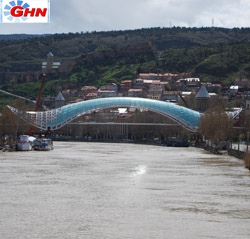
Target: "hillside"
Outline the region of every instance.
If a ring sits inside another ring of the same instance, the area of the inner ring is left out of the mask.
[[[47,75],[44,94],[55,94],[58,89],[80,87],[87,84],[92,84],[98,86],[113,81],[119,84],[122,79],[135,79],[139,72],[155,72],[160,73],[171,72],[175,73],[182,72],[190,72],[193,76],[197,76],[204,80],[209,80],[215,82],[228,83],[241,74],[250,78],[250,29],[196,28],[174,28],[158,28],[124,31],[58,34],[11,41],[0,41],[0,86],[7,90],[11,90],[19,94],[35,97],[39,85],[41,61],[46,60],[46,55],[51,50],[54,54],[57,61],[68,62],[74,66],[70,72]]]
[[[67,58],[75,57],[95,51],[98,47],[102,46],[106,48],[118,49],[147,42],[153,40],[157,51],[162,51],[171,48],[186,48],[198,46],[209,46],[222,44],[224,45],[242,42],[250,42],[250,29],[246,28],[239,29],[207,28],[185,28],[175,27],[173,28],[156,28],[125,31],[96,32],[88,33],[82,33],[56,34],[48,36],[36,37],[21,40],[11,41],[0,41],[0,72],[20,72],[32,70],[40,70],[40,62],[44,60],[49,51],[53,51],[54,55],[60,60]]]

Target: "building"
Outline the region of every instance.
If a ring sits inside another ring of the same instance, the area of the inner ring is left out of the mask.
[[[198,78],[186,78],[184,79],[186,82],[186,90],[189,91],[193,90],[197,91],[196,90],[198,91],[200,87],[200,79]]]
[[[94,86],[85,86],[81,88],[80,97],[84,98],[85,99],[88,94],[97,93],[97,88]]]
[[[206,85],[207,91],[210,93],[215,93],[220,94],[222,90],[222,85],[220,84],[213,84],[210,82],[204,82],[206,83],[201,83],[201,85]]]
[[[136,79],[135,81],[134,88],[137,89],[144,89],[144,80],[142,79]]]
[[[179,94],[182,92],[170,91],[164,91],[162,95],[162,96],[161,100],[166,101],[174,102],[178,102],[179,96]]]
[[[59,108],[65,105],[65,100],[61,92],[60,91],[55,99],[55,108]]]
[[[209,102],[210,96],[207,90],[205,85],[202,85],[200,90],[196,96],[196,110],[201,112],[205,112],[207,109],[209,105]]]
[[[139,78],[146,80],[155,80],[166,81],[170,81],[177,80],[179,76],[178,74],[167,73],[163,74],[149,73],[140,73],[139,76]],[[184,76],[184,73],[183,74]]]
[[[158,100],[161,100],[163,91],[163,89],[162,85],[155,84],[151,84],[153,85],[150,85],[148,93],[147,98]]]
[[[140,73],[139,76],[139,78],[146,80],[156,80],[160,78],[161,77],[163,76],[161,74],[149,73]]]
[[[78,93],[79,91],[75,89],[68,89],[64,90],[61,92],[63,96],[66,101],[67,102],[71,100],[72,100],[73,97],[78,97],[79,95]]]
[[[156,85],[161,86],[162,85],[160,80],[144,80],[144,89],[148,91],[150,89],[151,85]]]
[[[42,97],[42,99],[40,100],[42,100],[41,104],[46,106],[50,108],[54,108],[55,106],[55,97],[53,96],[44,96],[46,97]]]
[[[117,96],[117,92],[113,90],[103,90],[99,89],[97,93],[97,97],[100,98],[111,97],[115,97]]]
[[[145,96],[144,91],[143,89],[130,89],[128,92],[128,97],[144,97]]]
[[[42,62],[42,72],[45,73],[51,73],[58,72],[61,65],[61,63],[59,62],[54,62],[54,56],[52,52],[49,52],[47,56],[47,62]]]
[[[117,92],[118,90],[118,86],[114,83],[110,83],[112,84],[107,84],[100,87],[100,90],[106,90],[113,91]]]
[[[237,78],[239,79],[235,79],[234,84],[235,85],[239,86],[239,88],[248,89],[250,86],[250,79],[244,78]]]
[[[163,82],[167,81],[169,82],[173,82],[177,80],[178,80],[179,76],[180,78],[179,74],[166,73],[164,74],[163,75],[161,81],[165,81]]]
[[[181,79],[177,80],[174,84],[174,89],[181,91],[191,91],[193,90],[198,91],[200,87],[200,79],[198,78],[184,78],[186,79]]]
[[[230,87],[230,93],[234,95],[236,95],[237,94],[239,90],[239,86],[238,85],[234,85]]]
[[[128,94],[128,90],[132,88],[132,81],[130,80],[126,80],[121,82],[120,90],[126,97]]]
[[[98,98],[98,93],[89,93],[85,96],[85,100],[90,100]]]

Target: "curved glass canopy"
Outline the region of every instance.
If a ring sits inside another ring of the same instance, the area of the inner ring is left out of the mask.
[[[46,130],[49,126],[52,129],[58,129],[80,116],[89,113],[99,110],[104,109],[118,107],[130,107],[141,108],[149,110],[163,115],[170,118],[184,127],[192,131],[196,131],[200,117],[200,113],[171,103],[161,101],[142,98],[118,97],[112,98],[104,98],[85,101],[64,106],[60,108],[48,111],[42,112],[26,112],[24,117],[24,113],[21,117],[27,120],[35,126],[41,129]],[[18,114],[18,110],[11,107],[10,108],[14,113]]]

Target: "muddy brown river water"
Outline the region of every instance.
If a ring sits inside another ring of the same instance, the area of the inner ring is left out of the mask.
[[[250,171],[244,168],[242,161],[229,156],[216,156],[195,148],[173,148],[143,145],[99,143],[79,143],[55,142],[55,150],[48,152],[26,152],[0,153],[0,239],[27,238],[34,239],[38,238],[55,239],[83,238],[96,239],[142,239],[189,238],[193,239],[210,238],[221,238],[250,239]]]

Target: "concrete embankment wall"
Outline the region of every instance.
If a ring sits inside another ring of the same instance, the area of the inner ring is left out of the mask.
[[[230,148],[228,148],[227,151],[228,155],[232,156],[234,157],[245,161],[245,165],[250,171],[250,152],[246,152]],[[214,147],[203,144],[199,144],[201,145],[194,145],[197,147],[205,149],[205,150],[210,152],[214,154],[220,154],[219,150],[218,150]]]
[[[232,149],[228,149],[228,153],[230,156],[234,156],[235,157],[243,160],[244,158],[245,152]]]
[[[229,155],[243,160],[245,155],[245,152],[243,151],[238,150],[229,148],[227,149],[228,155]],[[200,145],[195,145],[195,147],[197,147],[205,149],[205,150],[210,152],[214,154],[220,154],[219,149],[218,151],[215,147],[204,144],[198,144]]]

